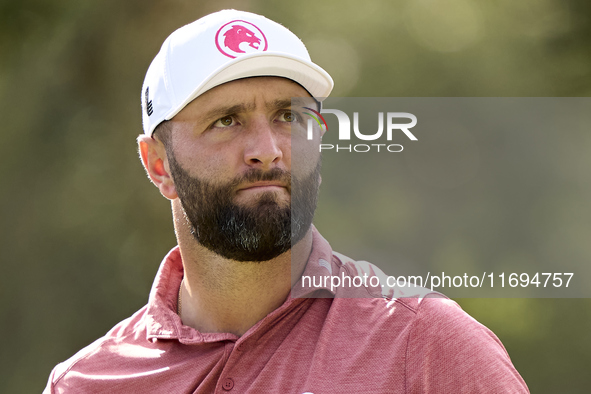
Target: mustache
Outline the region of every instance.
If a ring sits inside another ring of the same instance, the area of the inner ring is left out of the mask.
[[[274,168],[268,171],[264,171],[259,169],[251,168],[243,174],[234,179],[232,183],[232,187],[237,187],[241,184],[248,183],[252,183],[262,181],[277,181],[283,183],[287,185],[288,190],[291,190],[291,182],[292,178],[291,173],[285,170],[278,168]]]

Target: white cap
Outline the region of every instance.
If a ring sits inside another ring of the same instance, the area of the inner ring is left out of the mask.
[[[214,87],[230,81],[253,76],[277,76],[290,79],[300,84],[313,96],[321,100],[329,95],[333,87],[333,81],[329,74],[311,61],[309,54],[300,39],[285,27],[262,16],[252,13],[234,10],[224,10],[206,16],[173,32],[165,41],[148,69],[144,82],[141,96],[144,134],[151,136],[156,126],[165,120],[170,120],[195,98]]]

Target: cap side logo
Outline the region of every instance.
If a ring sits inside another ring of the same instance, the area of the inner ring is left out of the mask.
[[[148,116],[151,116],[153,113],[153,109],[152,100],[149,100],[149,87],[146,87],[145,95],[146,111]]]
[[[268,42],[263,32],[255,24],[241,20],[234,20],[223,25],[217,32],[215,38],[217,49],[223,54],[231,58],[235,58],[243,54],[267,51],[268,46]]]

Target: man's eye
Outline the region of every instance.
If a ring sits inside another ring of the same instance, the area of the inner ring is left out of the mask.
[[[285,111],[279,116],[280,121],[287,122],[291,123],[296,121],[297,119],[297,115],[290,111]]]
[[[217,120],[213,125],[215,127],[227,127],[231,126],[235,123],[233,117],[231,116],[227,116]]]

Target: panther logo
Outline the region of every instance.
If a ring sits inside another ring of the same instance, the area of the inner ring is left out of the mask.
[[[242,54],[258,52],[267,50],[268,44],[264,33],[256,26],[249,22],[239,20],[235,20],[227,23],[218,30],[215,37],[217,49],[226,56],[234,58]]]
[[[251,48],[258,49],[261,40],[256,37],[253,32],[242,26],[238,25],[233,25],[232,28],[224,33],[224,45],[231,50],[238,53],[244,53],[246,52],[240,49],[240,44],[244,42],[248,43]]]

